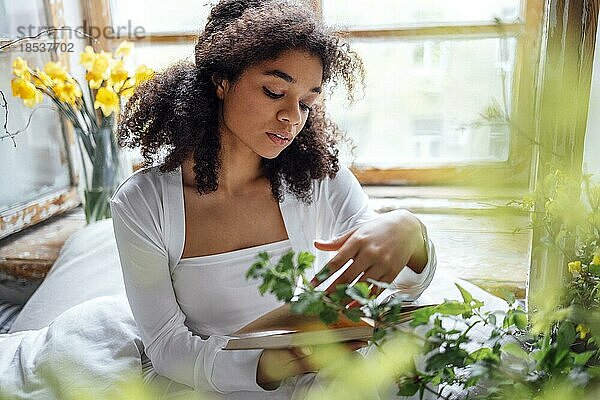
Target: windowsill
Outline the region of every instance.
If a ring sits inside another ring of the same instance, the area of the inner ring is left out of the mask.
[[[0,240],[0,271],[15,278],[35,280],[44,278],[58,257],[61,249],[68,237],[77,230],[85,226],[85,217],[82,207],[80,206],[64,213],[52,217],[47,220]]]
[[[515,228],[524,228],[529,222],[528,216],[515,210],[499,213],[496,206],[504,206],[509,200],[519,198],[507,192],[483,193],[473,189],[437,187],[362,186],[370,197],[371,204],[376,211],[385,212],[400,208],[409,210],[417,215],[427,227],[429,235],[435,245],[438,258],[438,268],[475,284],[499,296],[504,288],[515,293],[518,298],[524,298],[529,262],[529,252],[531,237],[529,229],[514,234]]]

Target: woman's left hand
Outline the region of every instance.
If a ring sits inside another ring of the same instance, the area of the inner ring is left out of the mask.
[[[329,276],[346,264],[351,258],[354,262],[325,290],[329,293],[335,291],[336,284],[351,283],[360,273],[365,272],[359,281],[365,281],[369,278],[379,281],[390,283],[406,265],[419,274],[427,263],[427,256],[421,224],[413,214],[405,210],[396,210],[382,215],[378,218],[360,225],[339,237],[329,240],[314,240],[315,247],[320,250],[339,252],[326,265],[329,271]],[[379,294],[383,289],[377,288],[374,294]],[[312,284],[320,283],[314,278]]]

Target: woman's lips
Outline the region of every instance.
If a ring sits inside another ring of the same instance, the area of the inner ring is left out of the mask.
[[[291,141],[287,139],[282,139],[276,135],[271,133],[267,133],[267,135],[271,140],[271,141],[279,146],[284,146],[286,145]]]

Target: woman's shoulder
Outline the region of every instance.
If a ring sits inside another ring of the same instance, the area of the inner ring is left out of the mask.
[[[313,179],[313,188],[314,200],[318,203],[325,201],[330,201],[332,197],[335,197],[340,191],[344,192],[348,192],[348,189],[352,187],[356,178],[350,169],[345,164],[339,164],[339,169],[332,178],[327,174],[321,178]]]
[[[172,176],[178,171],[164,172],[160,171],[159,165],[141,168],[135,171],[122,181],[117,188],[111,198],[111,203],[119,202],[123,203],[132,202],[137,203],[141,200],[147,203],[153,198],[162,198],[162,193],[164,185],[168,180],[172,180]]]
[[[333,177],[326,175],[323,178],[314,180],[314,183],[318,189],[323,190],[325,189],[330,190],[334,190],[338,188],[346,186],[353,183],[353,180],[357,179],[349,167],[343,164],[339,164],[339,168]]]

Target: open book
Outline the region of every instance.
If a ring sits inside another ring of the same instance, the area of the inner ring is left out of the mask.
[[[253,321],[234,333],[224,349],[228,350],[285,348],[312,345],[318,345],[336,343],[355,340],[366,340],[372,337],[374,330],[374,321],[363,317],[359,322],[355,322],[341,314],[335,323],[327,325],[316,316],[308,316],[291,313],[289,304],[285,304]],[[430,304],[424,305],[407,304],[403,309],[399,319],[399,323],[406,322],[411,319],[411,313],[417,309],[430,306]]]

